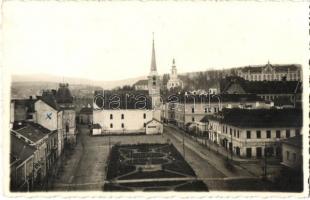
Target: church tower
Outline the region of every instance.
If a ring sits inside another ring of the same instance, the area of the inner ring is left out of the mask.
[[[149,94],[152,100],[152,108],[156,108],[155,107],[160,105],[160,83],[159,76],[157,72],[156,61],[155,52],[154,39],[154,35],[153,33],[152,49],[151,68],[148,78],[148,88]]]

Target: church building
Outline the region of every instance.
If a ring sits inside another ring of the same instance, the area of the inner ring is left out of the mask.
[[[171,72],[169,81],[167,83],[167,89],[169,90],[173,88],[177,88],[178,87],[183,88],[183,82],[178,78],[177,71],[175,63],[175,59],[173,59]]]
[[[155,52],[154,37],[153,40],[152,46],[151,67],[147,82],[148,90],[120,91],[102,91],[98,93],[95,93],[93,111],[93,126],[92,131],[93,135],[125,134],[161,134],[163,131],[163,126],[160,120],[160,116],[161,112],[159,108],[161,104],[160,99],[160,79],[157,70]]]

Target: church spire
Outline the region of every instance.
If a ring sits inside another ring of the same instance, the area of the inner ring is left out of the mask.
[[[154,32],[153,34],[153,38],[152,49],[152,53],[151,68],[151,73],[153,71],[157,71],[156,66],[155,50],[154,39]]]

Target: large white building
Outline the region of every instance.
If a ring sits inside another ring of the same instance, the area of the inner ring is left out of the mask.
[[[167,85],[167,89],[169,90],[173,88],[183,88],[183,83],[178,77],[177,71],[175,63],[175,59],[173,59],[171,71],[170,76],[169,82],[168,80]]]
[[[94,100],[93,120],[95,131],[93,128],[93,133],[99,134],[101,131],[101,134],[134,134],[138,133],[149,134],[159,134],[163,132],[163,126],[160,120],[160,110],[161,106],[160,97],[160,83],[159,76],[157,72],[155,53],[154,39],[153,38],[152,48],[151,69],[148,78],[148,91],[143,90],[137,91],[105,91],[101,93],[96,93]]]
[[[289,81],[300,81],[302,80],[301,67],[298,65],[271,65],[268,60],[268,63],[264,66],[252,66],[241,68],[237,70],[237,75],[245,79],[245,80],[254,81],[275,81],[275,80],[279,81],[285,79]]]

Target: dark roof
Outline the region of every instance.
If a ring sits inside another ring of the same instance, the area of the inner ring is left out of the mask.
[[[99,108],[102,108],[107,110],[112,109],[151,109],[152,105],[151,103],[152,103],[150,96],[149,96],[147,91],[105,91],[101,99],[98,95],[97,97],[95,101],[95,102]],[[103,103],[104,100],[104,105]]]
[[[223,123],[238,127],[251,127],[255,128],[264,127],[268,128],[277,127],[302,127],[302,109],[241,109],[235,108],[233,109],[225,109],[217,114],[208,116],[209,121],[211,119],[219,121]]]
[[[50,130],[36,123],[30,122],[20,122],[18,123],[22,123],[22,125],[16,126],[13,125],[13,130],[31,141],[35,143],[44,137],[51,132]]]
[[[257,66],[250,66],[242,68],[241,69],[242,71],[246,73],[246,72],[250,71],[250,73],[261,73],[264,68],[268,66],[272,67],[276,72],[287,72],[289,68],[289,70],[293,71],[297,70],[301,68],[300,65],[294,64],[282,65],[266,64],[267,65]]]
[[[15,99],[11,101],[14,102],[14,106],[15,108],[19,106],[23,107],[25,108],[27,113],[31,113],[35,112],[34,104],[36,101],[36,99],[35,99],[29,98],[31,99]]]
[[[225,93],[229,89],[231,85],[235,84],[239,84],[244,91],[249,94],[288,94],[301,93],[302,89],[302,83],[298,81],[255,81],[237,80],[239,81],[231,82],[226,88],[223,92]]]
[[[142,80],[140,80],[133,84],[135,85],[133,86],[138,85],[148,85],[148,80],[146,79]]]
[[[302,148],[302,135],[296,135],[298,136],[288,138],[284,140],[283,139],[283,143],[297,147],[298,147]]]
[[[73,96],[71,95],[71,91],[70,91],[68,83],[61,83],[60,82],[59,87],[56,93],[56,99],[57,103],[62,104],[72,104],[73,102]]]
[[[33,155],[36,149],[35,148],[31,146],[26,142],[11,133],[11,141],[10,147],[11,145],[10,156],[10,163],[16,162],[17,165],[20,164]]]
[[[209,122],[208,117],[207,115],[205,116],[199,121],[204,123]]]
[[[163,123],[158,120],[154,118],[153,119],[147,122],[146,125],[147,125],[153,121],[158,121],[156,122]]]
[[[59,105],[57,103],[55,96],[55,91],[51,90],[45,90],[44,92],[43,90],[42,96],[37,96],[37,98],[41,100],[56,110],[59,110]]]
[[[187,103],[208,103],[219,102],[219,101],[223,103],[224,102],[252,102],[263,101],[261,98],[254,94],[219,94],[217,95],[187,95],[185,96],[177,95],[173,98],[170,99],[170,103],[172,101],[177,101],[182,103],[186,102]],[[168,101],[169,103],[169,98]]]
[[[80,114],[93,114],[93,109],[91,108],[85,107],[80,110]]]
[[[101,125],[97,123],[98,124],[93,124],[92,127],[92,129],[101,129]]]

